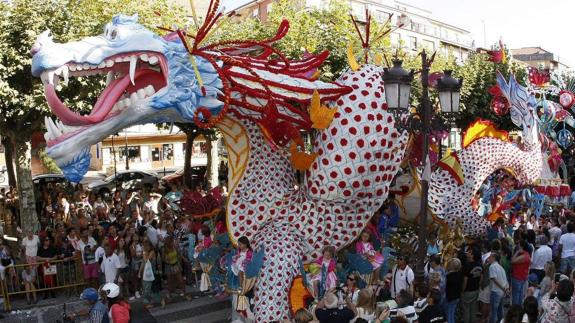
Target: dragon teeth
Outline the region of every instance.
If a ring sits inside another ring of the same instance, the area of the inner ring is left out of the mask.
[[[153,65],[157,64],[159,60],[157,56],[153,56],[149,57],[149,61],[148,59],[149,64]]]
[[[138,57],[136,56],[132,56],[131,55],[130,60],[129,74],[132,85],[135,85],[135,72],[138,59]]]

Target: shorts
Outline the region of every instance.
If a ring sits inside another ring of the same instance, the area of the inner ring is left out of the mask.
[[[84,264],[83,266],[84,274],[84,278],[87,279],[97,279],[98,277],[98,263],[96,262],[97,263],[88,264]]]

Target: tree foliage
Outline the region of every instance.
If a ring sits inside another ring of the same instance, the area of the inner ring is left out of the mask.
[[[46,29],[50,29],[55,41],[66,42],[101,33],[105,24],[117,13],[138,14],[141,23],[153,29],[160,25],[170,24],[179,20],[173,15],[179,10],[170,10],[165,0],[151,2],[130,0],[115,0],[111,1],[97,0],[16,0],[8,2],[0,2],[0,72],[0,135],[16,137],[22,141],[29,141],[32,133],[42,129],[43,117],[52,115],[45,101],[40,79],[32,77],[30,70],[31,59],[29,52],[38,35]],[[60,89],[60,97],[70,106],[84,113],[95,102],[104,85],[104,79],[94,80],[80,77],[71,79],[68,86]],[[154,11],[165,13],[161,17],[155,16]]]

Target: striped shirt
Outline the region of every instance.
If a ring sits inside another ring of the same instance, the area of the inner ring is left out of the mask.
[[[103,322],[104,317],[108,318],[108,310],[106,306],[100,301],[97,301],[93,306],[90,311],[89,316],[89,323],[99,323]]]
[[[414,307],[410,305],[408,305],[408,306],[400,308],[392,309],[390,312],[390,319],[396,318],[398,313],[398,312],[402,312],[409,323],[411,323],[417,321],[418,317],[418,316]]]

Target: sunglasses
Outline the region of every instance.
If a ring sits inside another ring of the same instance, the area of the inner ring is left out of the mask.
[[[355,281],[355,278],[351,277],[347,277],[348,280]]]

